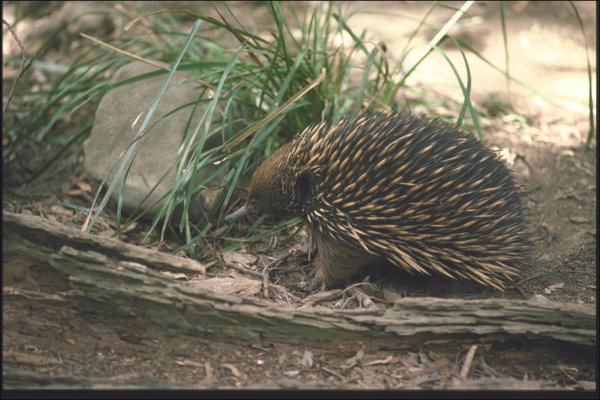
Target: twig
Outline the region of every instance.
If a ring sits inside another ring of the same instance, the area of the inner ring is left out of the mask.
[[[394,360],[394,357],[391,355],[384,359],[375,360],[361,364],[365,367],[367,366],[384,365],[388,364]]]
[[[475,344],[470,347],[468,352],[465,358],[460,374],[460,378],[463,380],[467,378],[475,353],[477,349],[478,345]]]
[[[219,238],[228,227],[229,226],[221,226],[210,233],[209,236],[212,238]]]
[[[318,291],[306,297],[301,301],[302,305],[301,307],[309,307],[314,305],[320,302],[335,299],[343,292],[339,289],[334,289],[327,291]]]
[[[577,379],[572,375],[570,371],[568,371],[568,367],[564,365],[560,365],[559,363],[558,367],[559,371],[572,382],[581,386],[581,385]]]
[[[338,378],[343,381],[347,380],[346,379],[345,377],[334,371],[326,367],[322,366],[321,365],[321,369],[326,372]]]
[[[564,271],[561,271],[561,273],[574,274],[582,274],[590,276],[595,278],[597,274],[589,272],[585,271],[581,271],[573,270],[570,271],[568,270]]]
[[[485,373],[486,372],[489,375],[495,378],[496,377],[500,377],[501,375],[500,373],[488,365],[485,361],[483,355],[481,355],[480,358],[480,363],[481,367]]]
[[[360,286],[369,286],[373,289],[375,289],[378,287],[372,283],[368,282],[358,282],[356,283],[351,285],[343,289],[340,294],[342,294],[352,290]]]
[[[527,299],[527,295],[526,294],[521,287],[517,285],[514,285],[514,287],[519,293],[523,299]]]
[[[442,360],[430,367],[427,367],[411,373],[409,373],[403,376],[401,376],[401,379],[406,380],[413,380],[418,377],[424,375],[431,374],[436,372],[440,369],[444,367],[448,364],[448,360]]]
[[[265,298],[269,298],[269,283],[270,285],[269,276],[269,270],[275,268],[284,261],[289,258],[290,254],[288,254],[278,259],[276,259],[265,265],[262,272],[263,288],[263,294]],[[286,296],[287,298],[287,293]]]
[[[523,279],[516,283],[516,286],[520,285],[526,282],[544,275],[548,273],[549,272],[546,271],[531,275]]]
[[[4,25],[6,26],[17,43],[20,49],[22,59],[19,72],[11,87],[10,91],[8,95],[7,100],[3,107],[3,112],[5,112],[12,98],[17,84],[27,68],[31,65],[31,61],[29,64],[25,65],[26,62],[24,46],[20,40],[10,24],[3,18],[2,20]]]
[[[270,264],[266,264],[263,269],[262,271],[263,289],[263,295],[266,300],[270,297],[269,290],[269,277],[268,268]]]
[[[239,271],[250,275],[254,277],[262,279],[263,278],[263,274],[259,272],[255,271],[254,271],[236,263],[230,263],[232,264],[227,264],[228,267],[231,267]]]
[[[214,382],[215,378],[214,377],[213,368],[210,362],[211,361],[206,361],[204,365],[205,373],[204,383],[210,383]]]

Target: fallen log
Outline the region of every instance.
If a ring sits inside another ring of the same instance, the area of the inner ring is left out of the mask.
[[[362,340],[377,348],[411,348],[431,345],[503,342],[515,340],[594,347],[596,339],[595,307],[591,305],[497,299],[469,300],[430,298],[403,298],[387,308],[352,310],[337,310],[319,306],[297,308],[256,297],[233,295],[207,289],[204,265],[195,261],[124,243],[117,240],[81,232],[35,216],[3,212],[3,256],[5,285],[14,286],[11,276],[24,272],[15,270],[26,263],[16,261],[26,259],[47,266],[47,274],[36,278],[40,280],[64,279],[64,283],[50,287],[40,283],[41,290],[77,293],[69,299],[77,302],[79,307],[92,307],[99,302],[108,306],[112,312],[144,318],[160,326],[187,334],[255,341],[264,339],[292,343],[331,343],[335,341]],[[192,279],[182,282],[164,271],[184,271]],[[51,278],[51,270],[62,278]]]

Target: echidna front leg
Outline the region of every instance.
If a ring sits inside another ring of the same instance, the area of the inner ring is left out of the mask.
[[[317,247],[317,254],[314,263],[314,283],[328,287],[343,283],[348,280],[366,265],[377,261],[378,258],[368,254],[360,249],[355,249],[340,245],[332,240],[329,240],[313,232],[313,238],[315,239]]]

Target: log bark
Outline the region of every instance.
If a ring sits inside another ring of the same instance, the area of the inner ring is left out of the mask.
[[[200,282],[207,279],[204,265],[195,261],[124,243],[117,240],[86,233],[34,216],[3,212],[3,254],[5,294],[19,294],[13,276],[23,272],[16,270],[24,265],[14,260],[27,259],[46,266],[58,276],[52,284],[39,282],[42,292],[75,302],[81,307],[102,303],[112,312],[144,318],[160,326],[187,334],[240,339],[253,341],[265,339],[293,343],[330,344],[335,341],[362,340],[377,348],[408,348],[449,343],[479,343],[518,340],[580,346],[594,346],[596,339],[595,307],[591,305],[497,299],[471,300],[428,298],[404,298],[390,307],[362,310],[335,310],[319,306],[295,308],[256,297],[239,296],[208,290]],[[183,273],[191,279],[183,282],[165,271]],[[47,274],[36,279],[52,282],[53,278]]]

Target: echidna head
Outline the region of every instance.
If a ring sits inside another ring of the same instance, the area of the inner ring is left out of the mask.
[[[243,216],[250,214],[261,215],[266,213],[277,219],[288,217],[294,214],[295,207],[296,202],[293,181],[289,167],[287,164],[287,156],[290,148],[289,144],[279,149],[259,166],[254,173],[250,187],[247,202],[243,207],[224,217],[224,223],[230,223]]]

